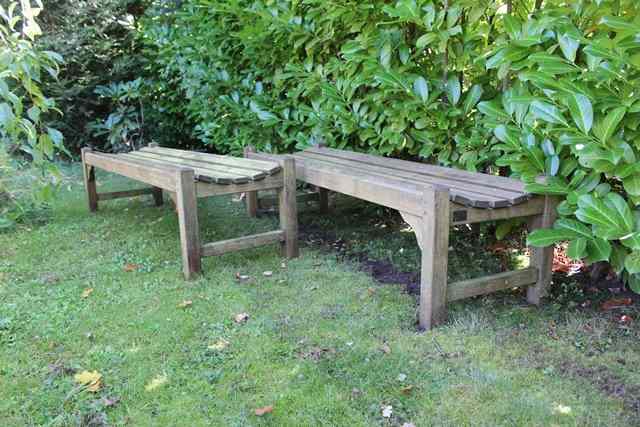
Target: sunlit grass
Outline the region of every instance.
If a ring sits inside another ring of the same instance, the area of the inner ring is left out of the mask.
[[[0,235],[0,415],[3,425],[150,425],[292,426],[447,425],[627,425],[638,422],[635,414],[579,369],[606,366],[607,372],[631,386],[640,384],[636,329],[619,330],[614,322],[594,314],[547,306],[541,310],[525,306],[521,298],[505,294],[453,304],[447,324],[427,334],[415,331],[415,300],[398,287],[378,285],[350,263],[338,262],[333,254],[304,248],[300,259],[284,262],[274,246],[205,260],[205,276],[195,282],[182,281],[176,218],[170,206],[155,209],[149,197],[103,203],[98,214],[88,215],[78,179],[53,207],[50,223]],[[226,238],[276,228],[276,218],[247,219],[240,204],[227,197],[203,201],[200,218],[205,241]],[[74,381],[74,373],[97,370],[103,377],[103,387],[96,393],[87,392]],[[373,234],[368,246],[383,254],[386,248]],[[123,179],[113,179],[98,189],[127,185]],[[273,413],[257,417],[254,410],[272,405]],[[250,315],[245,323],[236,323],[233,317],[241,312]],[[463,262],[454,265],[454,274],[465,275]],[[392,406],[392,416],[384,419],[381,408]],[[251,276],[247,282],[237,282],[236,273]],[[416,253],[409,240],[402,243],[409,253]]]

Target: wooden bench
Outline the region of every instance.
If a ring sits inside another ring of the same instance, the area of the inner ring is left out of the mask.
[[[201,272],[201,258],[278,242],[282,245],[284,255],[289,258],[298,257],[295,161],[292,157],[282,157],[275,161],[253,160],[163,148],[153,144],[140,150],[124,154],[114,154],[98,153],[86,148],[82,150],[84,180],[90,212],[97,211],[99,201],[150,194],[154,197],[156,205],[163,205],[163,190],[174,200],[178,214],[184,277],[189,280]],[[258,190],[277,190],[279,194],[280,221],[281,229],[265,233],[212,243],[201,244],[198,224],[197,199],[206,197],[237,193],[243,193]],[[97,193],[95,168],[111,172],[148,184],[151,188],[105,193]]]
[[[447,283],[447,272],[450,226],[521,217],[528,219],[530,229],[550,227],[555,219],[555,198],[529,195],[520,181],[503,177],[460,170],[316,146],[294,155],[298,179],[319,187],[321,207],[325,212],[328,208],[327,189],[398,210],[414,231],[422,251],[421,272],[421,292],[418,313],[421,328],[428,329],[446,319],[446,302],[510,288],[527,286],[527,301],[538,305],[551,279],[553,248],[531,248],[531,262],[528,268],[455,283]],[[259,153],[248,147],[244,155],[250,159],[275,160],[280,156]],[[249,215],[255,215],[257,196],[255,192],[246,197]]]

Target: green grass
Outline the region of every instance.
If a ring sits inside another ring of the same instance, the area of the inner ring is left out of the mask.
[[[451,304],[448,324],[428,333],[417,332],[415,324],[416,301],[396,286],[379,285],[349,262],[338,262],[332,253],[303,247],[301,258],[284,263],[274,246],[204,260],[205,277],[193,282],[182,281],[176,218],[169,206],[154,208],[150,197],[101,203],[99,214],[88,215],[80,182],[75,174],[70,189],[52,206],[49,222],[0,235],[0,418],[6,426],[38,425],[233,426],[304,426],[437,425],[592,425],[621,426],[639,423],[638,413],[632,409],[640,382],[637,326],[619,327],[612,316],[548,304],[542,309],[525,306],[520,296],[508,293]],[[200,220],[205,242],[274,229],[275,218],[247,219],[240,204],[227,197],[202,201]],[[85,370],[101,372],[104,386],[93,394],[74,383],[74,374]],[[396,233],[378,233],[358,244],[374,253],[386,254],[384,240],[394,241]],[[452,275],[463,278],[478,267],[473,261],[452,263]],[[112,178],[98,190],[131,186],[122,179]],[[618,398],[606,386],[617,381],[629,392]],[[306,212],[301,220],[331,224],[331,220]],[[148,392],[144,387],[161,375],[167,382]],[[271,404],[274,412],[257,418],[254,410]],[[207,348],[223,338],[230,345],[221,351]],[[245,312],[251,316],[245,324],[234,323],[234,315]],[[380,414],[386,404],[394,408],[390,420]],[[408,253],[416,253],[410,239],[401,241]],[[250,281],[238,283],[236,273],[251,276]],[[125,272],[127,263],[139,266],[137,271]],[[178,307],[185,299],[193,302],[189,308]],[[88,287],[94,290],[86,299],[81,295]],[[273,271],[273,277],[264,277],[263,271]]]

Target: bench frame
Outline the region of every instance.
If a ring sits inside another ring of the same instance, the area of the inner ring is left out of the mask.
[[[530,248],[531,260],[528,268],[448,284],[447,275],[450,226],[513,218],[527,218],[529,230],[551,227],[555,220],[557,200],[553,197],[537,196],[517,205],[494,209],[474,208],[451,202],[448,189],[438,186],[425,184],[420,192],[402,185],[399,180],[379,175],[356,172],[352,173],[326,165],[315,164],[307,168],[302,162],[298,162],[296,176],[301,180],[319,188],[320,210],[328,213],[328,191],[334,191],[398,210],[405,220],[413,229],[422,252],[420,297],[417,317],[421,328],[428,330],[446,320],[446,303],[452,301],[516,287],[527,287],[527,301],[539,306],[551,281],[553,254],[553,248]],[[249,215],[255,215],[258,207],[258,197],[256,191],[246,195],[247,210]],[[250,146],[245,152],[245,157],[262,160],[274,160],[281,157],[257,152]]]
[[[277,160],[283,169],[279,172],[260,180],[241,184],[223,185],[196,181],[194,169],[186,167],[160,166],[127,160],[116,155],[94,152],[89,148],[82,148],[83,173],[88,205],[90,212],[96,212],[100,201],[151,194],[157,207],[163,205],[163,191],[167,192],[174,202],[178,216],[184,277],[188,280],[193,279],[202,272],[201,258],[280,242],[283,256],[293,259],[299,255],[297,239],[298,227],[297,219],[295,161],[292,157],[283,157]],[[279,230],[228,240],[205,244],[201,244],[198,219],[197,199],[220,195],[250,192],[259,190],[277,190],[279,200],[280,226]],[[104,193],[98,193],[96,183],[96,168],[115,173],[151,185],[150,188]],[[150,148],[158,145],[150,143]]]

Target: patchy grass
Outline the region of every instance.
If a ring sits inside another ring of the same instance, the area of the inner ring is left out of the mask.
[[[106,202],[96,215],[88,215],[77,174],[71,189],[52,207],[50,222],[0,235],[0,415],[3,425],[204,425],[344,426],[396,425],[597,425],[620,426],[640,423],[638,404],[640,379],[637,326],[619,326],[612,316],[550,304],[541,309],[525,306],[520,295],[508,293],[452,304],[447,325],[425,334],[415,331],[415,299],[397,287],[378,285],[351,262],[340,262],[333,254],[306,247],[300,259],[284,263],[274,246],[206,259],[204,278],[187,283],[181,278],[176,217],[170,207],[154,208],[150,197]],[[275,228],[273,217],[249,220],[240,205],[229,198],[203,200],[200,218],[205,240],[221,239]],[[360,238],[361,249],[383,256],[390,250],[401,267],[410,268],[416,250],[408,237],[402,243],[407,259],[396,251],[397,233],[374,232],[368,240]],[[475,256],[452,264],[452,275],[463,278],[498,266],[478,248]],[[102,373],[102,386],[94,394],[74,381],[74,375],[87,370]],[[122,179],[112,178],[98,190],[130,186]],[[254,410],[271,405],[274,412],[257,417]],[[306,213],[302,221],[332,222]],[[250,315],[245,323],[236,323],[233,318],[241,312]],[[381,415],[385,405],[393,407],[390,419]],[[237,282],[236,273],[251,276],[247,282]]]

